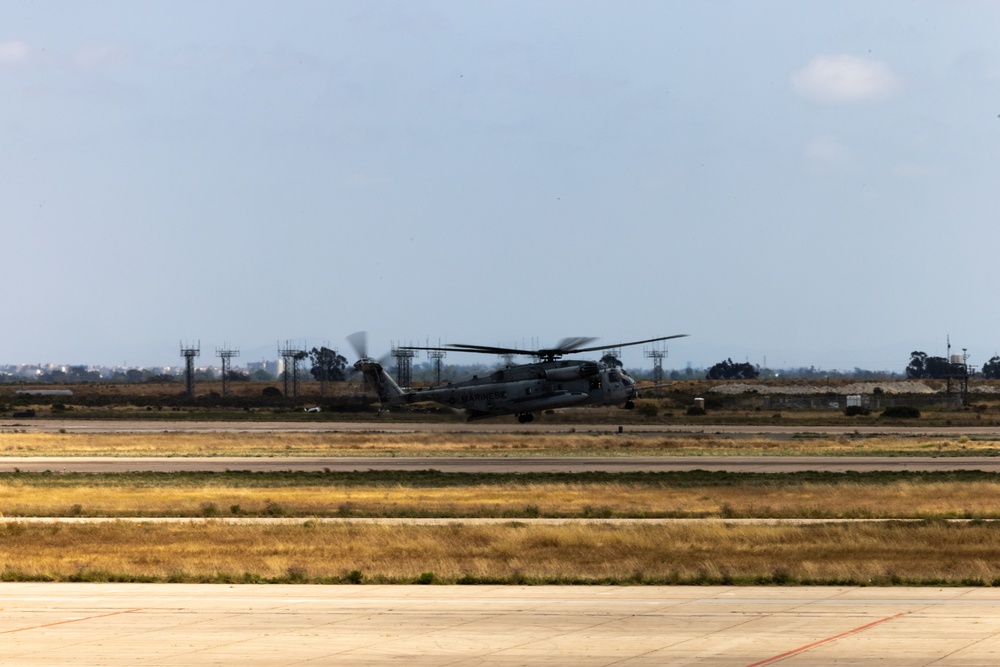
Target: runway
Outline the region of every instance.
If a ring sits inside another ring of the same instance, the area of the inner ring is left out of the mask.
[[[707,587],[296,586],[133,584],[108,585],[3,583],[0,587],[0,661],[8,665],[137,665],[160,666],[223,664],[258,665],[512,665],[639,666],[691,665],[760,667],[773,664],[798,667],[838,664],[904,667],[994,666],[1000,658],[1000,592],[995,589]]]
[[[810,471],[844,472],[887,471],[940,471],[973,470],[1000,472],[1000,457],[874,457],[692,456],[630,457],[498,457],[0,457],[0,472],[35,472],[120,473],[142,471],[162,472],[289,471],[409,471],[432,470],[453,473],[514,473],[659,472],[699,470],[736,472],[779,473]]]

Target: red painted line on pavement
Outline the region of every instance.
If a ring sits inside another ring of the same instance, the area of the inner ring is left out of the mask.
[[[902,612],[898,614],[880,619],[867,624],[824,639],[820,640],[763,660],[749,664],[745,667],[757,667],[769,664],[777,661],[809,650],[823,644],[828,643],[847,636],[858,633],[880,624],[897,618],[906,614]]]
[[[141,609],[137,608],[90,616],[54,622],[45,624],[0,631],[0,634],[6,634],[19,632],[29,630],[45,628],[65,624],[96,619],[139,611]]]

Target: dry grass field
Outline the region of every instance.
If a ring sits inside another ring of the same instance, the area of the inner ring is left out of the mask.
[[[461,475],[296,473],[140,474],[112,475],[0,474],[0,579],[17,580],[387,583],[502,583],[937,584],[1000,585],[1000,527],[975,520],[1000,518],[1000,477],[981,473],[761,475],[666,473],[655,475]],[[0,433],[0,456],[400,456],[433,456],[740,455],[985,455],[997,453],[997,440],[962,437],[837,436],[833,437],[742,438],[722,435],[386,433],[159,433],[127,434],[24,433],[12,428]],[[610,525],[599,520],[613,517],[919,518],[917,523],[790,525],[673,524]],[[581,517],[592,520],[578,525],[543,526],[522,524],[429,526],[329,524],[309,521],[309,517],[435,517],[469,518]],[[210,520],[168,525],[121,522],[80,524],[29,524],[10,519],[17,516],[128,517],[302,517],[299,525],[232,525]],[[941,522],[945,517],[974,519],[957,525]]]
[[[0,580],[104,581],[386,583],[430,583],[807,584],[872,584],[1000,585],[1000,533],[994,525],[930,523],[790,526],[678,525],[499,525],[396,526],[305,523],[298,525],[227,525],[212,521],[173,525],[118,522],[85,525],[0,523]]]
[[[14,428],[0,432],[0,456],[411,456],[508,456],[571,456],[772,455],[928,455],[941,456],[988,455],[1000,453],[1000,441],[992,438],[868,435],[817,436],[805,431],[793,437],[742,437],[713,434],[601,433],[447,433],[338,432],[332,428],[329,432],[241,433],[146,432],[142,433],[26,433]]]
[[[218,474],[167,474],[77,475],[8,474],[0,476],[0,511],[4,517],[246,517],[413,517],[480,518],[830,518],[1000,519],[1000,477],[980,473],[877,474],[745,475],[719,473],[668,473],[644,475],[507,475],[503,476],[376,474]]]

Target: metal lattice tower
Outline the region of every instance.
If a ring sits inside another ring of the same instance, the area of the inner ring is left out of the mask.
[[[401,347],[393,345],[391,353],[396,360],[396,381],[400,388],[405,389],[410,389],[412,378],[412,361],[416,354],[416,350]]]
[[[610,358],[614,361],[614,365],[619,366],[619,367],[623,365],[620,360],[622,352],[620,348],[611,348],[606,351],[602,358],[602,360]]]
[[[180,344],[180,353],[185,359],[186,396],[194,398],[194,359],[200,355],[200,341],[194,344],[182,342]]]
[[[229,375],[231,371],[231,359],[240,355],[239,349],[232,349],[227,346],[223,348],[216,348],[216,355],[221,359],[222,375],[222,396],[228,395],[228,389]]]
[[[659,384],[663,382],[663,359],[668,356],[666,349],[646,349],[644,352],[644,356],[653,359],[653,377],[654,383]]]
[[[306,349],[301,348],[296,348],[287,340],[282,348],[279,343],[278,352],[284,362],[284,370],[283,374],[284,384],[284,393],[286,397],[290,395],[294,397],[298,397],[298,362],[306,357],[308,353]]]
[[[428,352],[427,357],[434,360],[435,374],[435,385],[440,385],[442,381],[442,359],[446,357],[447,352],[443,350],[433,350]]]
[[[966,348],[962,348],[962,355],[952,355],[951,351],[950,334],[947,338],[947,359],[948,363],[947,386],[947,392],[950,396],[952,392],[952,381],[956,380],[958,384],[958,388],[961,404],[966,407],[969,405],[969,387],[968,383],[970,376],[975,373],[975,369],[968,364],[969,355]]]

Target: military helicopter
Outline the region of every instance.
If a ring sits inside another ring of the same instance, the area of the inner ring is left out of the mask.
[[[564,355],[613,349],[668,340],[687,336],[683,334],[609,345],[589,346],[597,338],[579,337],[562,339],[555,347],[534,350],[465,344],[451,344],[441,347],[425,347],[409,346],[401,349],[534,356],[536,362],[524,364],[509,364],[485,377],[474,376],[469,380],[407,391],[400,388],[382,366],[382,362],[368,356],[365,332],[358,332],[347,337],[360,358],[354,365],[372,387],[383,405],[393,406],[429,401],[465,411],[469,421],[513,414],[521,424],[533,421],[535,412],[557,408],[587,405],[618,405],[631,410],[638,392],[634,379],[616,365],[598,361],[562,359]]]

